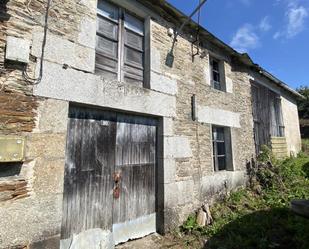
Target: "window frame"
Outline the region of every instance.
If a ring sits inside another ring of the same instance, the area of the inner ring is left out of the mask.
[[[209,57],[210,75],[211,87],[216,90],[223,92],[226,92],[225,77],[224,62],[223,60],[216,57],[211,54],[210,53]],[[215,73],[218,75],[219,81],[215,81],[214,78],[214,73]],[[218,67],[218,70],[214,69],[214,65],[213,64],[214,62],[217,63]]]
[[[277,94],[275,98],[274,109],[275,107],[275,117],[277,122],[278,134],[279,137],[285,137],[285,127],[283,119],[282,102],[281,96]]]
[[[102,9],[99,9],[100,0],[99,0],[97,8],[97,19],[96,40],[98,37],[102,37],[105,39],[111,40],[116,43],[117,41],[117,59],[105,53],[98,48],[98,39],[96,42],[96,52],[95,73],[103,75],[104,78],[104,72],[109,72],[115,74],[115,80],[122,82],[137,84],[143,86],[145,85],[146,73],[146,44],[147,40],[146,37],[147,33],[146,26],[146,19],[138,16],[127,9],[123,7],[106,0],[101,0],[101,2],[105,2],[110,5],[116,8],[118,13],[118,18],[119,19],[115,20],[104,15]],[[117,39],[112,39],[108,37],[99,31],[99,19],[104,19],[117,26]],[[143,26],[142,29],[142,34],[131,28],[124,23],[126,22],[125,17],[126,15],[134,18],[141,22]],[[142,63],[140,64],[131,62],[127,60],[126,48],[142,54]],[[117,63],[117,70],[113,71],[108,67],[97,63],[97,54]],[[142,49],[137,48],[127,42],[127,33],[131,33],[142,38]],[[125,78],[132,79],[127,81],[126,82]],[[138,69],[141,73],[139,74]]]
[[[211,125],[212,147],[212,158],[213,168],[214,172],[228,171],[232,171],[233,169],[233,161],[231,135],[231,129],[228,127],[221,126],[217,125]],[[218,144],[223,144],[224,152],[223,154],[219,154]],[[224,167],[220,168],[219,160],[220,158],[224,158]],[[215,131],[218,135],[218,130],[222,130],[221,135],[222,138],[215,137]]]

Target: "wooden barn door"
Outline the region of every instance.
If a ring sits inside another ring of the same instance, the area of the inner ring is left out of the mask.
[[[124,242],[130,239],[141,237],[156,231],[155,216],[155,180],[156,158],[156,120],[107,112],[97,111],[91,109],[70,107],[67,141],[67,150],[64,181],[64,194],[62,228],[61,235],[62,241],[72,238],[73,234],[77,235],[84,231],[97,228],[113,231],[114,238],[116,243]]]
[[[114,198],[113,219],[113,224],[114,238],[117,243],[123,242],[127,240],[144,236],[155,231],[155,177],[156,155],[156,121],[151,119],[121,115],[117,115],[117,122],[116,149],[116,155],[115,172],[116,178],[119,177],[119,198]]]

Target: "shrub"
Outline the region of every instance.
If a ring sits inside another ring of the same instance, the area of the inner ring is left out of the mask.
[[[283,161],[276,161],[272,156],[270,150],[264,147],[264,152],[257,163],[253,164],[249,172],[251,181],[250,187],[240,189],[232,193],[222,201],[212,206],[211,211],[214,219],[214,223],[208,227],[202,228],[197,226],[195,216],[190,216],[182,227],[183,231],[194,234],[195,237],[198,232],[199,237],[206,237],[208,242],[205,248],[222,248],[233,249],[244,248],[248,249],[252,248],[296,248],[305,249],[309,248],[309,220],[298,216],[291,212],[289,207],[291,199],[309,199],[309,181],[308,177],[309,157],[302,152],[295,158],[290,158]]]

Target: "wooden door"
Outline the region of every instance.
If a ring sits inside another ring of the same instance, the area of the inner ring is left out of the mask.
[[[125,115],[104,111],[96,111],[91,109],[70,107],[67,140],[67,150],[64,181],[64,194],[61,239],[65,240],[84,231],[96,228],[113,231],[116,243],[143,236],[155,231],[155,179],[156,157],[156,120],[134,116]],[[131,229],[132,224],[139,227]]]
[[[117,115],[117,122],[116,149],[116,155],[115,174],[120,176],[119,186],[120,190],[119,198],[114,198],[113,219],[114,240],[118,243],[131,239],[144,236],[149,233],[155,232],[155,177],[156,155],[156,120],[146,118],[123,115]]]
[[[107,190],[111,191],[113,187],[113,181],[112,177],[115,160],[114,152],[115,148],[116,122],[116,116],[111,113],[101,113],[79,108],[70,108],[67,139],[67,149],[64,180],[64,190],[63,213],[62,230],[61,235],[62,239],[70,238],[72,234],[77,234],[88,229],[95,228],[109,229],[112,225],[112,218],[109,214],[113,206],[113,200],[112,196]]]

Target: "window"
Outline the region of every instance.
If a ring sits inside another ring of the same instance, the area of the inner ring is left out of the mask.
[[[96,52],[96,73],[102,75],[106,78],[141,85],[143,85],[144,77],[144,22],[125,10],[110,3],[104,0],[98,0],[97,19],[97,29]]]
[[[223,66],[223,62],[218,60],[211,57],[210,59],[211,75],[211,84],[213,88],[218,90],[225,91],[224,83]]]
[[[213,150],[213,158],[214,170],[217,171],[228,170],[232,170],[233,165],[232,164],[232,155],[231,146],[230,129],[225,127],[213,126],[212,128]]]
[[[283,122],[282,111],[281,102],[281,98],[278,94],[275,98],[274,104],[275,116],[275,122],[277,125],[277,133],[276,133],[278,137],[284,137],[285,135],[285,127]]]

